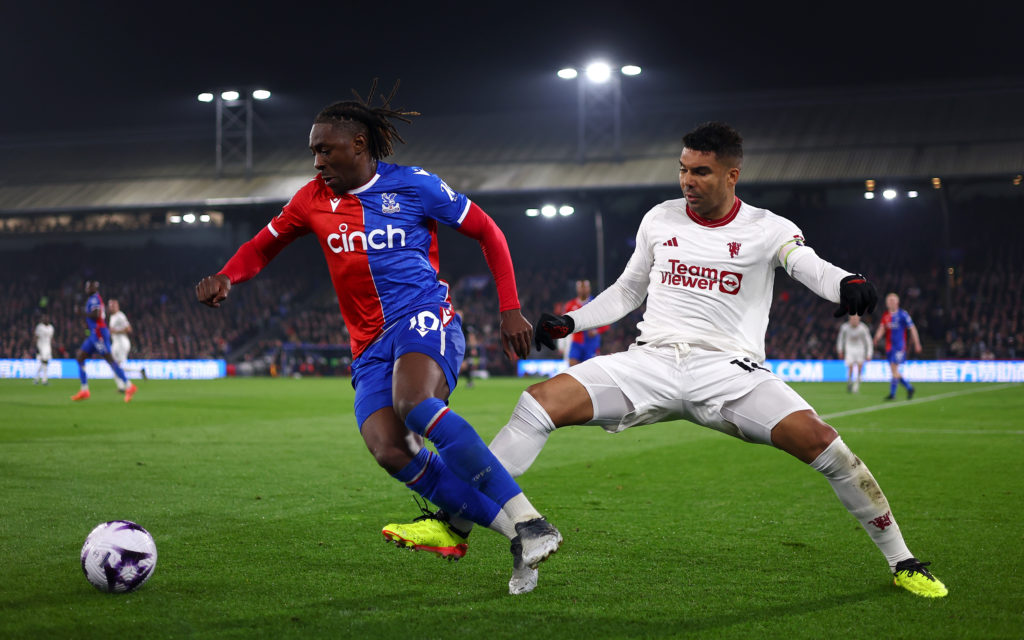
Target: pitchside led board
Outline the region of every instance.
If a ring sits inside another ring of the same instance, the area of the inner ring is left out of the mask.
[[[987,361],[939,360],[935,361],[907,361],[901,370],[911,382],[1024,382],[1024,361]],[[847,378],[846,366],[842,360],[767,360],[764,364],[783,380],[794,382],[845,382]],[[521,376],[553,376],[568,368],[564,360],[547,359],[543,360],[519,360],[517,373]],[[863,382],[889,382],[891,373],[888,361],[874,360],[865,364],[862,377]]]
[[[126,366],[130,378],[141,378],[140,369],[145,368],[148,379],[208,379],[224,377],[226,373],[226,364],[224,360],[208,359],[210,360],[128,360]],[[34,378],[40,363],[33,359],[0,359],[0,378]],[[55,359],[48,362],[48,376],[52,379],[69,378],[78,379],[78,363],[72,359]],[[85,363],[87,376],[91,379],[113,379],[113,373],[105,360],[91,359]]]

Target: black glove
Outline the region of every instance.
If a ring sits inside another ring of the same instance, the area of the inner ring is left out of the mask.
[[[856,315],[860,316],[874,311],[878,298],[876,288],[862,275],[856,274],[844,277],[840,283],[840,297],[839,306],[833,314],[837,318],[846,315]]]
[[[538,351],[543,345],[552,350],[556,349],[556,345],[555,340],[563,338],[574,331],[575,324],[572,318],[566,315],[558,316],[545,312],[541,314],[534,331],[534,341]]]

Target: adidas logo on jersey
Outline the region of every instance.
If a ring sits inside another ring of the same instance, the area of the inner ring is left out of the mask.
[[[665,242],[662,243],[662,246],[668,246],[677,247],[678,245],[678,241],[676,237],[674,237],[669,240]]]
[[[339,233],[329,234],[326,239],[327,246],[334,254],[361,250],[365,253],[371,249],[377,250],[399,246],[404,247],[406,243],[406,235],[404,230],[388,224],[386,229],[375,229],[367,231],[348,231],[347,223],[343,223],[339,225]]]

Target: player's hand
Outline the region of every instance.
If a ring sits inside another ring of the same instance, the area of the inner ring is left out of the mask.
[[[533,328],[529,321],[524,317],[519,309],[513,309],[501,313],[500,333],[503,350],[507,359],[512,360],[514,354],[521,358],[528,357],[530,350],[530,340]]]
[[[211,307],[219,307],[221,302],[227,297],[231,287],[230,279],[226,275],[220,274],[215,274],[204,278],[196,285],[196,296],[199,301]]]
[[[556,340],[563,338],[574,332],[575,325],[574,320],[567,315],[557,316],[545,312],[540,315],[534,335],[534,341],[539,351],[542,345],[552,350],[556,349]]]
[[[837,318],[846,315],[857,315],[862,316],[866,313],[874,312],[878,298],[877,290],[872,283],[868,282],[865,276],[858,274],[845,276],[840,283],[840,297],[839,306],[833,314]]]

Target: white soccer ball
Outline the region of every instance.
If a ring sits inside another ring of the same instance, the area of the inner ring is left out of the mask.
[[[155,543],[149,532],[138,524],[123,520],[104,522],[94,528],[87,537],[81,552],[82,569],[90,583],[102,591],[113,593],[129,592],[138,588],[150,578],[156,566],[157,552]]]

